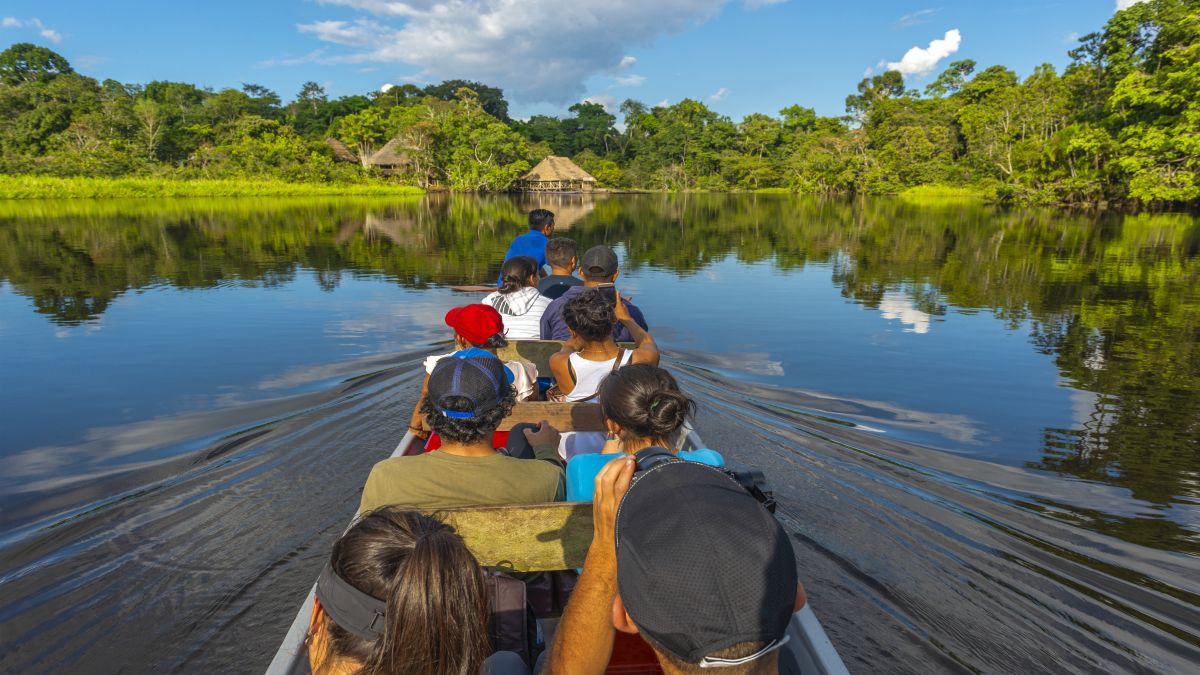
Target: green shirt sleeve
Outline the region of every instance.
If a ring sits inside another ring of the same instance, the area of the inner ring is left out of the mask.
[[[533,446],[534,455],[536,459],[550,462],[561,469],[565,466],[558,452],[558,443],[542,443]]]

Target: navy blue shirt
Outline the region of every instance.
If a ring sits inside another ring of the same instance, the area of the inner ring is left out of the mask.
[[[517,256],[527,256],[533,258],[537,263],[539,272],[546,264],[545,249],[548,238],[541,230],[531,230],[515,238],[505,254],[504,261]],[[502,279],[498,275],[497,288],[502,284]]]
[[[571,299],[589,289],[582,285],[569,287],[560,297],[551,302],[542,315],[540,325],[540,337],[544,340],[566,340],[570,338],[569,330],[562,316],[563,307]],[[622,298],[634,322],[644,330],[649,330],[641,310],[627,300]],[[618,322],[614,328],[614,339],[618,342],[632,342],[633,338],[627,328]]]

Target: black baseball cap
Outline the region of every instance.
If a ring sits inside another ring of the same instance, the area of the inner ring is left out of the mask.
[[[580,260],[580,268],[583,275],[591,277],[609,277],[618,271],[618,259],[614,251],[606,245],[598,245],[590,248],[585,252]]]
[[[497,406],[507,393],[509,387],[503,363],[496,357],[490,355],[486,357],[442,358],[435,366],[429,377],[427,395],[439,412],[446,417],[470,419]],[[443,404],[446,399],[457,396],[468,399],[471,403],[469,410],[449,410]]]
[[[618,508],[616,527],[618,590],[627,612],[639,631],[657,648],[684,662],[712,666],[735,665],[757,659],[783,644],[793,610],[798,582],[795,557],[788,535],[770,513],[731,477],[717,468],[675,458],[638,473]],[[747,642],[767,642],[760,652],[738,659],[719,659],[711,654]]]

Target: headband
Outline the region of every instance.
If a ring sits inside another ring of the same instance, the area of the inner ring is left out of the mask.
[[[383,633],[386,603],[364,593],[336,574],[328,562],[317,580],[316,595],[322,606],[336,624],[361,639],[373,641],[380,637]]]

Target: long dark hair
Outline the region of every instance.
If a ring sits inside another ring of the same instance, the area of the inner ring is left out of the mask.
[[[501,285],[498,291],[501,295],[506,295],[517,291],[529,285],[529,278],[537,274],[537,262],[534,258],[527,256],[516,256],[504,262],[501,268]]]
[[[695,415],[696,407],[694,401],[682,393],[675,378],[666,370],[650,364],[633,364],[622,367],[605,378],[598,389],[598,399],[604,416],[622,426],[623,441],[634,438],[647,439],[660,444],[667,442],[674,433],[680,429],[688,417]]]
[[[426,675],[433,673],[459,675],[477,675],[490,650],[487,631],[487,598],[483,574],[476,559],[451,527],[423,514],[385,507],[364,516],[334,544],[330,562],[335,573],[360,591],[386,602],[386,622],[382,635],[374,641],[355,636],[329,619],[327,623],[330,649],[323,660],[333,656],[346,658],[362,664],[361,675]]]

